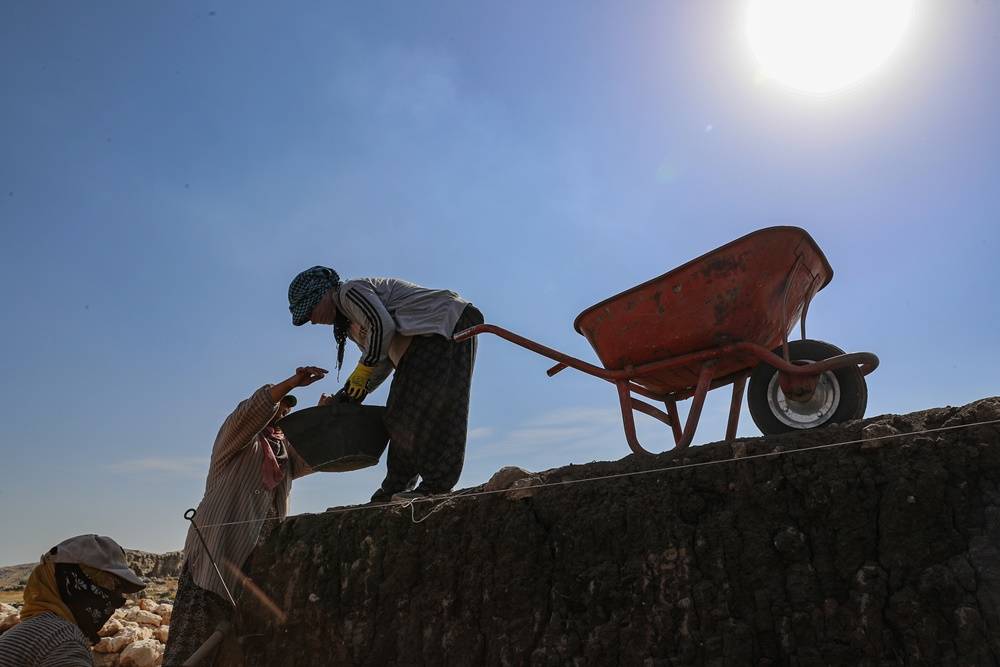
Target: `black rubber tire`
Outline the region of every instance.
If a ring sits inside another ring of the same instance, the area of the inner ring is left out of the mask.
[[[772,435],[817,428],[862,418],[866,410],[868,394],[865,378],[856,365],[830,371],[836,378],[840,391],[839,401],[827,418],[820,424],[804,428],[792,426],[780,420],[769,405],[768,392],[772,378],[777,374],[777,369],[763,361],[755,368],[750,377],[747,393],[748,406],[753,420],[763,434]],[[822,341],[805,339],[789,342],[789,355],[792,362],[799,360],[819,361],[842,354],[843,350],[834,345]],[[780,356],[784,355],[780,347],[773,352]]]

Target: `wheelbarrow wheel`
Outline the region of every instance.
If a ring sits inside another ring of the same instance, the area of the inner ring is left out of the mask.
[[[856,365],[823,372],[811,399],[804,402],[793,401],[786,398],[778,382],[779,374],[776,368],[762,361],[751,374],[747,394],[748,405],[753,420],[763,434],[771,435],[818,428],[863,417],[867,404],[867,387],[864,377]],[[844,354],[843,350],[824,341],[807,340],[789,341],[789,357],[792,362],[813,362]],[[783,355],[782,348],[777,348],[774,354]]]

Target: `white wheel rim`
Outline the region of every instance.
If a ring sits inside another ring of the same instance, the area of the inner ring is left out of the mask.
[[[839,405],[841,396],[839,383],[833,372],[827,371],[820,375],[815,389],[810,399],[804,402],[789,400],[783,392],[778,381],[779,373],[775,372],[768,385],[767,398],[769,407],[773,415],[785,425],[795,429],[809,429],[818,427],[826,423],[833,415]],[[795,360],[809,363],[812,360]]]

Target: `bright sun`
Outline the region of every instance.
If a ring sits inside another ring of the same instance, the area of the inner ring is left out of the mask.
[[[885,61],[901,39],[910,18],[912,0],[751,0],[748,15],[748,29],[750,44],[766,76],[798,89],[813,93],[828,93],[848,86],[869,73]]]

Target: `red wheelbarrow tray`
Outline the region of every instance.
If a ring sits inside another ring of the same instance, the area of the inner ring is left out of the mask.
[[[788,359],[787,339],[796,321],[801,322],[803,339],[809,304],[816,293],[830,282],[834,271],[812,237],[802,228],[786,226],[760,229],[709,252],[669,272],[605,300],[581,312],[573,327],[588,339],[604,367],[592,365],[492,324],[479,325],[454,335],[457,342],[488,332],[559,362],[547,372],[552,376],[569,366],[617,385],[626,439],[635,454],[648,454],[636,438],[633,413],[636,409],[672,427],[677,451],[686,448],[693,438],[707,391],[733,383],[733,393],[726,439],[734,439],[744,387],[752,369],[764,361],[780,372],[783,385],[809,393],[820,373],[857,364],[864,375],[878,367],[878,357],[866,352],[843,354],[807,364],[794,364]],[[682,430],[676,402],[694,397]],[[667,412],[632,397],[632,392],[665,403]],[[772,352],[781,345],[784,356]]]
[[[801,316],[805,304],[832,279],[833,269],[809,233],[797,227],[773,227],[758,230],[709,252],[669,272],[605,300],[583,311],[574,321],[574,328],[587,338],[606,369],[624,369],[738,342],[754,343],[772,351],[778,346]],[[696,386],[702,361],[662,369],[634,378],[634,382],[658,394],[673,394]],[[754,367],[759,360],[753,354],[739,352],[720,358],[712,376],[718,379]]]

